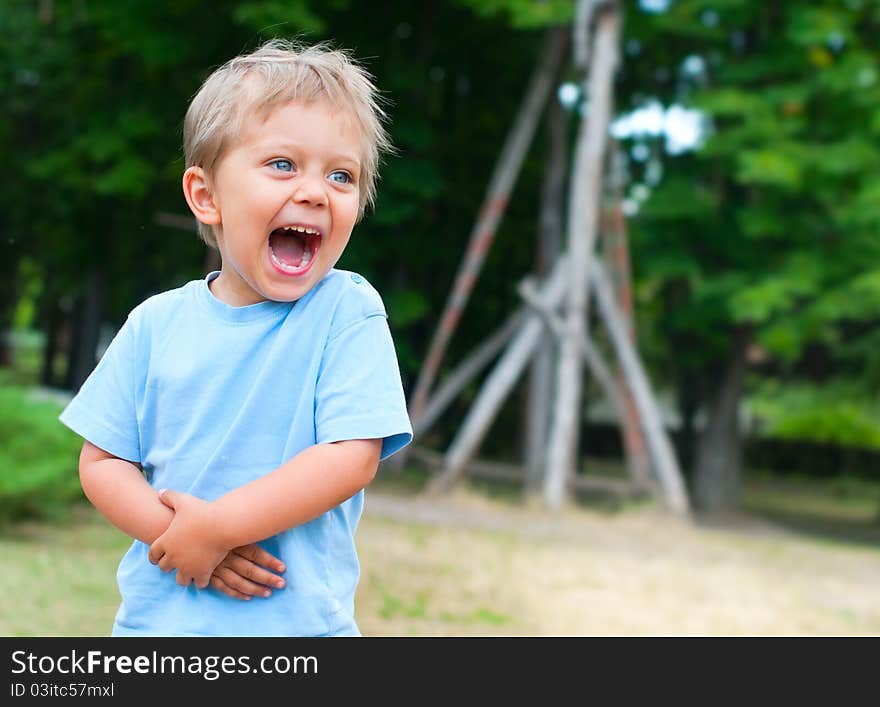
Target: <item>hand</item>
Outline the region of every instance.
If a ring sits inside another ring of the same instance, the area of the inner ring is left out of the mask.
[[[232,549],[215,569],[210,581],[211,586],[233,598],[248,600],[253,596],[267,597],[271,595],[269,587],[284,588],[285,584],[284,579],[271,572],[268,568],[280,574],[286,569],[282,562],[255,543]]]
[[[231,548],[223,546],[218,539],[218,521],[214,516],[212,504],[188,494],[171,490],[161,490],[158,495],[162,503],[175,511],[172,521],[165,532],[154,541],[149,550],[149,561],[167,572],[177,569],[177,583],[186,587],[192,582],[199,588],[207,588],[213,572],[225,557]]]

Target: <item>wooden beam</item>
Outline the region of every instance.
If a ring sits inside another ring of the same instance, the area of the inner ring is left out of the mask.
[[[601,229],[602,251],[607,270],[613,284],[615,297],[625,321],[631,342],[636,345],[630,261],[626,223],[622,208],[623,189],[625,181],[625,158],[618,141],[613,141],[608,156],[609,167],[606,182],[607,191]],[[653,491],[658,491],[651,467],[651,463],[637,408],[619,366],[616,377],[622,396],[620,418],[621,437],[626,456],[627,468],[633,482]]]
[[[564,212],[569,116],[558,100],[551,100],[546,117],[548,148],[541,194],[535,274],[542,282],[558,258],[561,251],[564,234]],[[555,358],[556,342],[549,337],[540,343],[530,368],[527,405],[524,412],[526,429],[524,450],[525,462],[528,471],[523,490],[525,496],[534,496],[540,493],[543,484],[555,374]]]
[[[459,365],[436,391],[427,404],[423,415],[413,422],[414,437],[425,433],[443,413],[461,391],[500,351],[512,337],[524,319],[525,311],[520,309],[511,316],[504,325],[487,339],[463,361]]]
[[[603,322],[608,331],[631,392],[639,409],[639,414],[666,505],[671,511],[680,516],[689,516],[690,508],[686,488],[671,444],[665,432],[657,405],[646,374],[629,336],[623,316],[614,300],[612,288],[602,265],[593,257],[590,261],[591,282]]]
[[[619,415],[623,414],[624,399],[622,393],[611,372],[610,368],[605,362],[601,354],[593,344],[591,338],[587,332],[583,330],[580,342],[580,351],[591,373],[596,379],[605,397]],[[565,335],[564,324],[558,315],[543,304],[537,296],[530,280],[525,280],[518,289],[519,293],[527,303],[542,316],[548,328],[555,336],[560,342]]]
[[[627,480],[593,475],[577,475],[572,482],[572,488],[579,491],[606,494],[628,499],[642,498],[646,496],[646,492]],[[496,461],[473,459],[467,463],[465,474],[469,477],[517,483],[522,483],[527,470],[518,465]],[[411,448],[411,459],[432,472],[443,468],[444,454],[416,445]]]
[[[615,6],[600,10],[597,16],[592,58],[582,94],[589,97],[588,114],[582,118],[576,144],[568,211],[568,248],[571,264],[567,295],[564,336],[561,343],[557,373],[556,399],[547,455],[547,465],[544,488],[544,501],[549,509],[559,509],[565,499],[567,481],[573,477],[581,422],[582,368],[581,344],[586,328],[586,313],[588,298],[588,262],[595,248],[602,194],[602,175],[611,109],[614,76],[617,60],[620,18]]]
[[[411,397],[409,412],[411,420],[416,421],[423,414],[431,388],[437,375],[450,339],[457,326],[506,208],[509,195],[514,185],[556,75],[565,55],[568,44],[565,28],[557,27],[548,30],[542,56],[532,76],[525,96],[497,163],[476,222],[472,230],[468,246],[440,320],[431,342]]]
[[[488,430],[499,409],[535,350],[545,329],[541,316],[535,312],[530,312],[484,384],[461,426],[446,455],[444,470],[432,481],[429,491],[442,492],[448,490],[460,476]],[[557,306],[562,299],[567,280],[567,260],[561,257],[539,295],[543,303],[550,307]]]

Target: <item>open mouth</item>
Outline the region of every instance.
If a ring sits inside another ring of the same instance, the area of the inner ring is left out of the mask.
[[[297,275],[302,274],[307,271],[314,260],[320,246],[321,232],[312,226],[290,225],[277,228],[269,234],[269,253],[273,265],[284,274]]]

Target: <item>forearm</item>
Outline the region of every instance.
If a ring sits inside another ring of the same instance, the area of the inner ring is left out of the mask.
[[[81,454],[79,468],[82,487],[90,502],[115,526],[130,536],[149,545],[166,530],[175,513],[160,501],[157,493],[148,483],[137,466],[131,462],[114,457],[86,441]]]
[[[232,547],[258,541],[307,522],[347,500],[371,482],[375,474],[381,448],[381,440],[350,440],[345,442],[317,445],[308,448],[274,471],[226,494],[213,503],[215,514],[226,545]]]

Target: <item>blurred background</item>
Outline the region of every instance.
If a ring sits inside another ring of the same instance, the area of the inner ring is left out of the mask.
[[[575,2],[564,0],[439,0],[361,3],[350,0],[9,0],[0,7],[0,152],[7,167],[0,197],[0,513],[7,552],[23,559],[19,582],[43,572],[28,541],[45,547],[40,531],[21,531],[20,522],[71,523],[70,508],[81,504],[75,465],[80,441],[56,421],[63,402],[82,384],[130,310],[148,296],[203,276],[217,262],[196,235],[180,189],[182,121],[189,100],[214,67],[274,36],[334,42],[365,64],[388,100],[389,128],[399,154],[384,159],[376,207],[357,227],[339,266],[365,274],[385,298],[405,386],[411,394],[504,142],[548,36],[574,21]],[[635,336],[699,519],[760,518],[802,535],[874,552],[880,540],[880,169],[880,2],[865,0],[770,2],[758,0],[634,0],[621,3],[622,23],[610,134],[619,166],[616,204],[626,219]],[[590,110],[571,62],[555,80],[550,107],[538,127],[483,270],[446,355],[447,368],[462,360],[521,303],[516,284],[539,264],[539,212],[554,134],[547,116],[556,113],[570,152],[582,113]],[[626,479],[619,426],[590,378],[586,379],[577,474]],[[527,376],[509,396],[480,450],[481,458],[522,465],[529,395]],[[390,599],[385,583],[366,581],[373,632],[444,632],[419,625],[426,603]],[[447,624],[448,632],[555,632],[554,624],[512,624],[480,603]],[[444,451],[479,389],[477,378],[417,443],[427,449]],[[880,631],[876,608],[840,608],[853,624],[774,624],[776,632]],[[75,611],[61,623],[43,623],[39,608],[27,626],[0,619],[0,633],[75,633],[103,629],[76,622],[91,609]],[[708,445],[723,458],[725,490],[707,505],[698,493]],[[622,514],[651,503],[615,493],[578,495],[581,509]],[[419,489],[430,472],[413,459],[382,482],[389,489]],[[477,493],[515,503],[520,486],[488,481]],[[696,632],[736,632],[735,624],[692,626]],[[611,624],[610,632],[651,632],[651,627]]]

